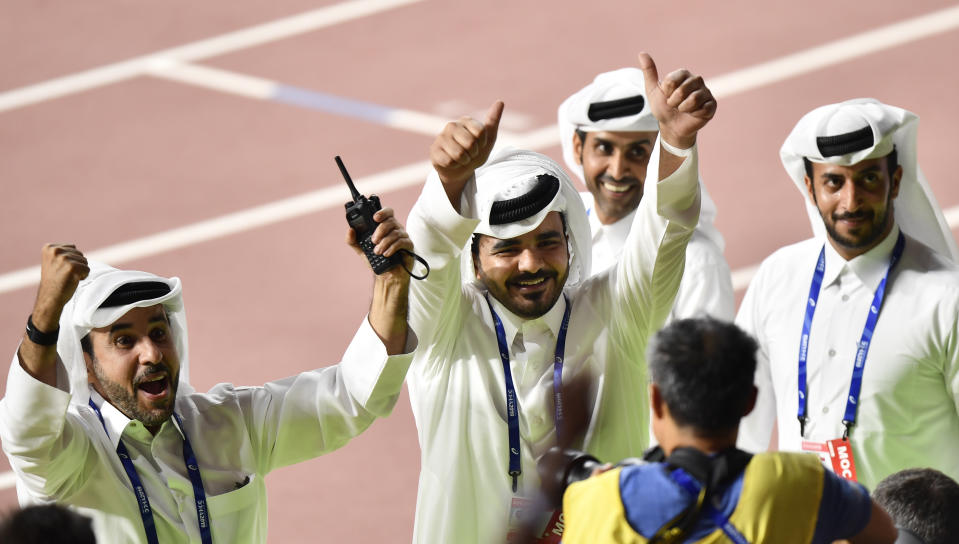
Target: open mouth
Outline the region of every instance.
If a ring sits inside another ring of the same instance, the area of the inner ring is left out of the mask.
[[[160,374],[139,383],[136,387],[145,393],[150,397],[161,397],[167,394],[169,387],[169,385],[166,374]]]

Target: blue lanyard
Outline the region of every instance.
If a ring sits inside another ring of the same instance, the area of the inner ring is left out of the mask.
[[[179,415],[173,413],[184,435],[183,456],[187,471],[193,487],[201,539],[204,544],[212,544],[212,537],[204,489],[196,459]],[[128,450],[120,438],[118,442],[117,453],[132,485],[137,499],[144,528],[149,544],[159,544],[154,518],[146,491],[138,475],[130,457]],[[88,403],[95,411],[105,431],[109,435],[101,412],[91,398]]]
[[[515,494],[517,490],[518,477],[522,472],[521,467],[519,425],[517,396],[512,380],[508,347],[502,322],[487,297],[488,303],[495,327],[500,356],[503,364],[504,372],[509,443],[509,460],[508,473],[512,479],[512,489]],[[571,304],[568,298],[564,295],[566,306],[555,349],[553,379],[554,393],[555,420],[557,439],[562,435],[563,405],[561,392],[562,386],[562,373],[564,358],[565,344],[571,309]]]
[[[729,517],[724,514],[712,504],[706,503],[703,508],[703,512],[711,518],[714,524],[722,530],[730,540],[737,544],[749,544],[749,542],[739,530],[730,522]],[[676,469],[670,473],[670,478],[688,493],[694,497],[698,496],[701,490],[701,484],[681,469]]]
[[[865,363],[882,304],[889,275],[903,253],[905,242],[904,234],[900,231],[885,274],[876,289],[858,346],[843,421],[844,428],[843,439],[847,438],[851,428],[855,423],[857,409]],[[798,419],[800,423],[801,436],[804,436],[805,425],[807,421],[807,355],[811,326],[823,279],[825,267],[825,244],[820,253],[810,288],[800,343],[798,365]]]

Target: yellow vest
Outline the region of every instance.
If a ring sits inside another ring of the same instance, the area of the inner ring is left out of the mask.
[[[823,467],[815,454],[770,452],[755,455],[745,469],[742,490],[737,504],[729,520],[751,543],[810,543],[814,534],[823,486]],[[648,542],[630,526],[626,518],[620,494],[619,480],[621,467],[569,486],[564,496],[565,529],[563,539],[564,544],[640,544]],[[697,541],[703,543],[724,543],[729,541],[718,527],[704,538]]]

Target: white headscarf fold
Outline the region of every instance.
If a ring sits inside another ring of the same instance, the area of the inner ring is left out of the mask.
[[[573,285],[589,277],[591,254],[591,240],[589,224],[582,201],[568,176],[557,163],[544,155],[530,151],[511,148],[505,148],[498,151],[480,168],[475,171],[475,194],[467,193],[464,211],[481,219],[474,232],[502,239],[513,238],[527,233],[537,228],[550,211],[562,212],[566,220],[570,251],[569,275],[566,285]],[[558,192],[547,206],[529,218],[507,224],[491,225],[489,219],[493,202],[515,197],[528,181],[542,174],[549,174],[558,179],[560,184]],[[469,242],[463,253],[463,278],[475,278]]]
[[[564,163],[585,184],[584,172],[574,153],[573,138],[576,129],[588,132],[610,131],[615,132],[659,131],[658,122],[647,103],[639,113],[622,117],[593,121],[589,119],[589,108],[591,104],[640,95],[646,100],[644,76],[641,70],[633,67],[627,67],[597,75],[594,81],[565,100],[558,109],[558,120]],[[724,248],[724,239],[714,224],[717,212],[716,206],[704,184],[700,178],[701,196],[701,211],[697,230],[715,243],[722,252]]]
[[[93,329],[108,326],[132,309],[162,304],[166,310],[180,363],[178,396],[192,392],[189,382],[188,342],[185,313],[183,305],[180,278],[164,278],[150,273],[128,270],[119,270],[102,263],[89,261],[90,272],[87,278],[80,282],[73,296],[64,307],[60,320],[60,330],[57,346],[58,354],[68,374],[72,402],[86,405],[89,399],[88,376],[80,340]],[[161,282],[170,286],[170,292],[160,297],[135,302],[120,306],[99,309],[100,305],[120,286],[134,282]]]
[[[895,144],[899,163],[903,170],[899,191],[894,203],[894,218],[903,231],[955,262],[959,262],[959,250],[943,214],[917,161],[917,142],[918,116],[904,109],[884,104],[872,98],[860,98],[817,108],[803,116],[786,139],[780,151],[783,166],[805,199],[814,235],[825,239],[826,231],[820,214],[815,204],[809,199],[804,179],[806,174],[803,162],[804,157],[813,162],[848,166],[869,159],[887,155]],[[817,138],[846,134],[867,128],[872,132],[873,144],[866,148],[838,156],[824,157],[817,144]]]

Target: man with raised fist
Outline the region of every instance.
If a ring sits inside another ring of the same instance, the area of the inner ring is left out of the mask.
[[[655,183],[649,183],[619,266],[590,278],[590,232],[582,202],[569,179],[555,162],[537,153],[507,148],[491,156],[504,103],[494,102],[483,122],[465,117],[447,124],[430,149],[434,169],[409,217],[410,237],[433,268],[429,278],[411,287],[410,322],[424,344],[411,366],[408,384],[422,452],[414,542],[490,543],[514,538],[532,508],[531,498],[539,486],[534,460],[554,443],[574,445],[607,459],[640,454],[648,442],[644,350],[649,336],[662,325],[671,307],[682,272],[686,244],[697,222],[699,210],[696,134],[713,116],[717,105],[702,79],[680,69],[660,80],[653,60],[643,52],[638,59],[647,79],[646,91],[662,129],[653,149]],[[583,422],[574,422],[579,411],[563,404],[563,386],[584,375],[592,378]],[[558,541],[563,521],[556,514],[541,523],[545,541]]]
[[[33,311],[9,372],[5,397],[0,402],[0,439],[16,474],[20,503],[60,502],[92,518],[99,543],[266,542],[267,516],[264,476],[272,469],[305,460],[336,449],[367,428],[375,417],[389,415],[398,396],[416,341],[406,322],[409,277],[401,266],[376,277],[370,310],[340,363],[254,388],[219,384],[204,395],[189,386],[186,324],[180,280],[89,262],[73,245],[46,245],[42,251],[41,278]],[[373,235],[376,252],[388,256],[413,245],[388,208],[374,216],[381,223]],[[362,255],[351,230],[347,241]]]

